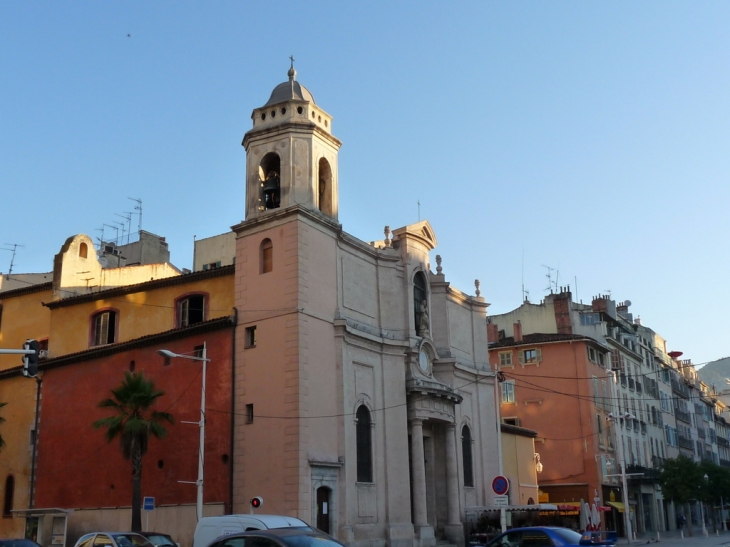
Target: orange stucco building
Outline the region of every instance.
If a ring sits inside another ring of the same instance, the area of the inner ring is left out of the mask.
[[[538,431],[535,447],[543,467],[538,477],[542,502],[565,503],[584,501],[592,503],[597,496],[601,503],[610,498],[610,490],[616,487],[612,480],[605,477],[602,455],[614,453],[613,439],[606,416],[610,409],[610,383],[604,367],[606,348],[589,337],[571,334],[521,334],[521,325],[515,324],[513,337],[499,337],[497,325],[490,325],[490,362],[505,375],[502,383],[501,416],[504,422]]]

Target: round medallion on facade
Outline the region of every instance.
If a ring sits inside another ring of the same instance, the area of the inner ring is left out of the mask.
[[[422,348],[419,353],[419,366],[421,370],[425,373],[429,372],[430,363],[430,359],[428,353]]]

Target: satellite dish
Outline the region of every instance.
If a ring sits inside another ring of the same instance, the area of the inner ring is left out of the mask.
[[[632,305],[632,302],[628,299],[624,301],[624,303],[627,307]]]

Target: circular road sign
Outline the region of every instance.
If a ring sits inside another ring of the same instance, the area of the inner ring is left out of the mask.
[[[507,478],[503,476],[498,475],[493,479],[492,484],[492,488],[495,494],[502,495],[506,494],[509,490],[509,482]]]

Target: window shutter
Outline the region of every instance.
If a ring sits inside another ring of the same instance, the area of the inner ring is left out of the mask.
[[[523,365],[524,365],[525,361],[524,356],[524,351],[519,351],[519,363]]]
[[[538,348],[535,350],[536,362],[540,363],[542,359],[541,354],[541,350],[542,349]]]

